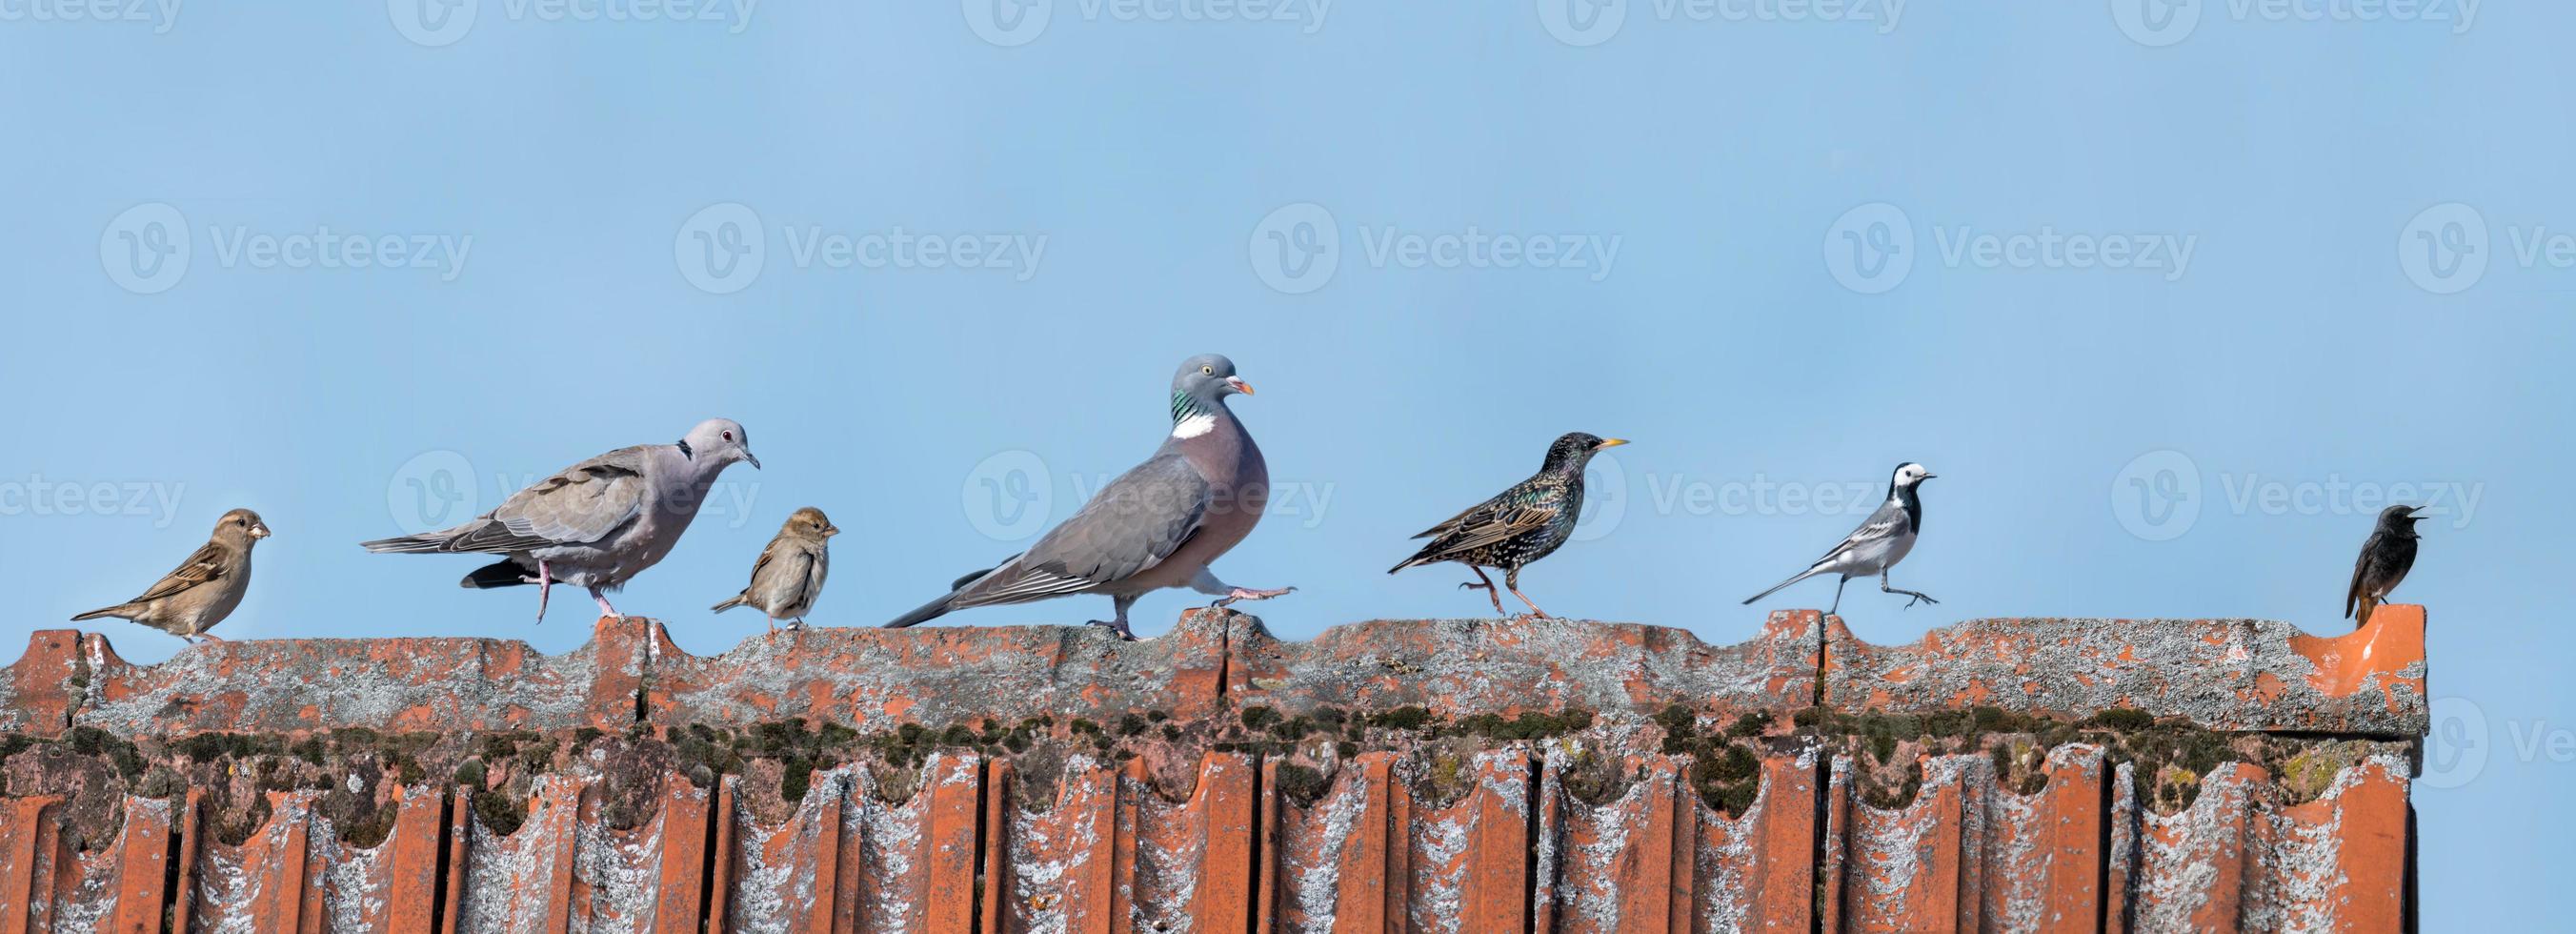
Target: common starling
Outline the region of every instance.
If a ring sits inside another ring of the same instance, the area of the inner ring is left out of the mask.
[[[2417,556],[2419,536],[2414,525],[2422,518],[2414,506],[2390,505],[2379,514],[2374,531],[2366,540],[2358,556],[2347,595],[2346,616],[2355,619],[2357,628],[2367,623],[2373,611],[2408,574]]]
[[[761,467],[749,450],[744,427],[728,419],[712,419],[699,424],[675,444],[628,446],[581,462],[510,496],[493,512],[453,528],[363,543],[368,551],[382,553],[487,553],[507,556],[462,578],[461,586],[478,589],[534,584],[539,586],[538,620],[542,621],[553,582],[586,587],[605,615],[623,618],[605,596],[667,555],[696,515],[721,471],[737,461]]]
[[[1805,570],[1742,602],[1748,605],[1802,580],[1828,573],[1840,575],[1835,600],[1828,613],[1837,612],[1843,587],[1852,577],[1878,575],[1883,592],[1909,596],[1908,609],[1918,601],[1936,605],[1938,601],[1920,592],[1891,588],[1887,572],[1910,552],[1920,531],[1922,508],[1916,488],[1924,481],[1936,476],[1917,463],[1901,464],[1892,475],[1888,498],[1854,532]]]
[[[1227,357],[1211,354],[1186,359],[1173,377],[1170,396],[1171,432],[1151,458],[1110,482],[1067,521],[1046,533],[1028,550],[987,571],[973,572],[953,582],[951,592],[885,624],[887,628],[908,627],[960,609],[1027,602],[1078,594],[1104,594],[1113,598],[1113,620],[1091,622],[1133,639],[1127,613],[1139,596],[1160,588],[1184,587],[1219,597],[1215,605],[1277,597],[1293,590],[1239,588],[1217,579],[1208,566],[1249,534],[1264,512],[1270,485],[1263,456],[1224,400],[1233,394],[1254,394]]]
[[[749,606],[763,611],[773,633],[778,619],[792,619],[791,629],[803,629],[803,617],[810,612],[824,584],[828,571],[828,538],[840,532],[818,508],[806,507],[794,511],[756,561],[748,585],[737,595],[710,608],[716,613],[740,606]]]
[[[233,509],[220,517],[208,542],[138,597],[124,603],[74,615],[73,622],[103,617],[118,617],[168,632],[192,643],[199,639],[222,641],[208,632],[238,607],[250,580],[252,546],[271,533],[259,516],[249,509]]]
[[[1469,566],[1480,582],[1460,584],[1461,588],[1485,590],[1499,615],[1505,613],[1494,584],[1483,568],[1492,566],[1506,572],[1503,586],[1528,605],[1535,616],[1549,616],[1516,587],[1519,570],[1559,549],[1574,533],[1584,497],[1584,468],[1599,450],[1628,443],[1621,439],[1607,439],[1576,431],[1559,437],[1549,448],[1539,472],[1491,498],[1413,537],[1434,539],[1415,554],[1389,570],[1390,574],[1415,566],[1450,560]]]

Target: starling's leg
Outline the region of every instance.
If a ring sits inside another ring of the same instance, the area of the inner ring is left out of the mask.
[[[1102,626],[1115,632],[1123,639],[1129,641],[1137,641],[1127,619],[1129,609],[1137,598],[1133,596],[1113,596],[1114,619],[1110,621],[1088,621],[1088,625]]]
[[[1506,586],[1517,597],[1530,607],[1533,614],[1539,618],[1553,618],[1517,589],[1517,568],[1507,569],[1506,576]]]
[[[1844,587],[1848,582],[1848,575],[1842,577],[1838,580],[1837,593],[1832,605],[1829,609],[1827,615],[1833,615],[1838,611],[1839,599],[1843,592]]]
[[[1461,589],[1474,589],[1486,591],[1498,615],[1509,617],[1499,599],[1499,590],[1481,568],[1469,563],[1470,569],[1477,575],[1481,583],[1463,583],[1459,585]]]
[[[594,586],[587,589],[606,616],[622,620],[626,618],[609,602],[601,588]]]
[[[1890,584],[1886,572],[1881,572],[1881,588],[1883,592],[1901,595],[1906,595],[1911,598],[1904,608],[1910,608],[1918,601],[1929,604],[1937,604],[1938,601],[1925,594],[1913,591],[1893,588]]]

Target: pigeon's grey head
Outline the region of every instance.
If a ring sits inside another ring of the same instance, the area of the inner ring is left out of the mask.
[[[2402,504],[2387,506],[2379,515],[2377,522],[2379,529],[2410,536],[2414,534],[2414,526],[2423,517],[2419,508]]]
[[[798,509],[786,521],[781,530],[781,535],[792,535],[819,540],[835,535],[840,531],[830,521],[820,509],[811,506]]]
[[[748,447],[747,432],[740,424],[729,419],[717,418],[701,422],[689,431],[677,445],[684,456],[717,471],[735,462],[746,462],[756,469],[762,466]]]
[[[1625,439],[1605,438],[1583,432],[1574,432],[1563,435],[1550,445],[1541,472],[1579,472],[1596,453],[1604,449],[1629,443]]]
[[[1185,360],[1175,374],[1172,389],[1176,401],[1185,398],[1202,403],[1213,403],[1232,394],[1254,394],[1253,387],[1238,376],[1233,362],[1221,354],[1203,354]]]
[[[1922,464],[1909,462],[1900,465],[1894,472],[1891,482],[1891,490],[1910,490],[1924,481],[1938,476],[1928,471]]]
[[[257,513],[248,509],[236,508],[222,515],[215,526],[212,538],[246,548],[256,541],[270,536],[271,532]]]

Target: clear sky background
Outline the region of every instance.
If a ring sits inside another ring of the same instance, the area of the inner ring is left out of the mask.
[[[13,400],[0,469],[0,646],[136,592],[190,551],[225,508],[256,507],[275,529],[228,637],[477,635],[569,651],[591,633],[577,590],[535,626],[533,590],[463,591],[472,558],[365,555],[356,543],[479,513],[527,480],[617,445],[668,441],[710,415],[742,420],[768,469],[733,468],[715,511],[619,599],[706,654],[761,631],[755,614],[710,615],[790,509],[817,504],[844,529],[815,625],[875,625],[1001,557],[1159,442],[1171,369],[1192,352],[1228,352],[1260,395],[1234,400],[1283,486],[1276,512],[1216,569],[1235,584],[1300,588],[1254,610],[1286,637],[1361,618],[1484,613],[1453,568],[1386,574],[1417,530],[1529,473],[1552,436],[1574,429],[1636,440],[1595,465],[1596,512],[1579,541],[1524,575],[1526,590],[1558,614],[1683,626],[1716,643],[1750,636],[1765,610],[1736,602],[1804,565],[1872,508],[1899,461],[1929,464],[1924,538],[1895,581],[1944,601],[1920,608],[1855,585],[1843,608],[1858,634],[1886,643],[1979,615],[2256,616],[2336,633],[2352,555],[2392,493],[2435,507],[2405,599],[2427,603],[2440,736],[2418,789],[2427,923],[2447,930],[2545,918],[2575,846],[2571,633],[2543,609],[2563,602],[2576,239],[2567,40],[2576,11],[2552,4],[2430,9],[2451,20],[2274,17],[2227,1],[1859,6],[1557,2],[1289,5],[1254,23],[1235,5],[772,3],[641,22],[633,6],[186,3],[101,23],[38,0],[0,8],[0,175],[0,385]],[[1073,622],[1107,613],[1095,598],[961,613],[953,624]],[[132,661],[166,659],[179,641],[126,623],[95,622]],[[1196,598],[1174,591],[1136,608],[1148,636]],[[1811,581],[1767,606],[1824,606],[1832,585]]]

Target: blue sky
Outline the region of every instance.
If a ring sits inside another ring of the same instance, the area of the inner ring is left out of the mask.
[[[2430,605],[2431,680],[2448,733],[2419,789],[2428,922],[2447,929],[2538,918],[2576,837],[2565,807],[2573,635],[2537,613],[2559,597],[2576,220],[2565,43],[2576,9],[2439,4],[2395,17],[2238,2],[1815,7],[1777,3],[1280,4],[1116,3],[725,4],[686,8],[490,0],[295,10],[197,2],[110,9],[38,0],[0,8],[0,119],[22,142],[0,152],[0,287],[10,296],[0,382],[19,402],[0,469],[0,588],[22,596],[0,643],[134,593],[188,552],[226,507],[256,507],[275,529],[229,637],[455,634],[522,638],[559,653],[590,632],[578,595],[532,626],[534,592],[458,589],[471,560],[363,554],[355,544],[488,508],[524,481],[616,445],[669,440],[710,415],[742,420],[768,470],[734,469],[718,511],[619,600],[707,654],[761,630],[755,615],[710,616],[790,509],[817,504],[845,528],[817,625],[875,625],[1001,556],[1158,442],[1170,369],[1193,352],[1228,352],[1260,395],[1235,401],[1283,486],[1281,510],[1217,567],[1233,583],[1301,589],[1256,610],[1283,636],[1366,617],[1475,614],[1486,605],[1439,568],[1387,575],[1413,532],[1527,474],[1555,434],[1578,429],[1637,441],[1600,462],[1586,537],[1524,575],[1525,589],[1556,613],[1684,626],[1715,642],[1746,638],[1762,611],[1736,602],[1800,567],[1866,513],[1901,460],[1931,465],[1924,540],[1895,578],[1944,602],[1910,610],[1864,586],[1843,607],[1861,636],[1903,642],[1942,622],[1987,615],[2258,616],[2335,633],[2353,551],[2392,495],[2437,506],[2404,598]],[[967,612],[965,624],[1068,622],[1105,614],[1105,599]],[[152,662],[179,648],[158,632],[102,621],[123,655]],[[1192,597],[1172,592],[1139,604],[1138,629],[1158,633]],[[1823,606],[1831,584],[1806,583],[1770,605]]]

